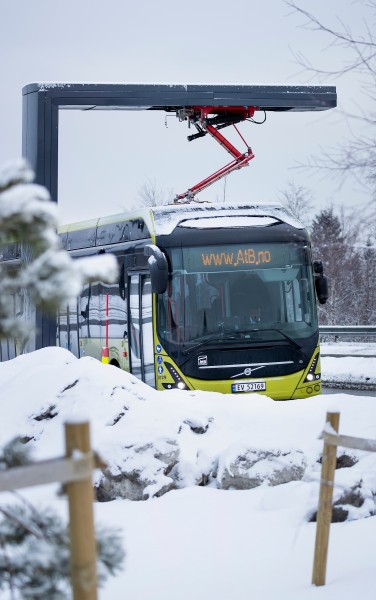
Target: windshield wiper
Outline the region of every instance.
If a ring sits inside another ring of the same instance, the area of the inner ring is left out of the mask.
[[[301,349],[302,347],[303,346],[299,344],[292,338],[284,332],[278,329],[274,328],[266,329],[261,328],[257,329],[253,329],[252,331],[261,331],[259,332],[268,331],[274,331],[278,333],[284,337],[292,344],[298,348]]]
[[[239,332],[233,332],[235,333],[231,335],[229,334],[206,338],[207,339],[202,339],[201,341],[194,345],[190,346],[181,352],[185,355],[192,351],[197,349],[207,344],[218,343],[223,341],[224,340],[236,340],[239,338],[234,334]]]
[[[272,328],[268,329],[258,328],[251,328],[253,329],[248,329],[223,332],[223,334],[219,336],[208,337],[182,351],[184,355],[188,354],[193,351],[207,344],[218,343],[227,340],[231,340],[242,341],[252,343],[258,342],[263,343],[267,342],[269,340],[256,340],[252,338],[252,333],[258,332],[256,333],[270,332],[274,331],[278,333],[286,339],[290,343],[300,350],[302,346],[296,342],[293,338],[278,329]]]

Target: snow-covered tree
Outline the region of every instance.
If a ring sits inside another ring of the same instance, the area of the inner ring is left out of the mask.
[[[359,293],[359,318],[361,323],[373,325],[376,321],[376,245],[376,240],[369,236],[364,248],[360,250],[361,258],[361,266],[362,284]]]
[[[0,598],[10,600],[68,600],[72,597],[71,592],[70,542],[68,523],[47,506],[37,508],[17,492],[13,492],[14,502],[0,503]],[[97,524],[96,529],[97,555],[97,572],[99,587],[111,576],[115,575],[122,569],[125,555],[120,532]],[[0,471],[30,464],[32,459],[29,443],[30,439],[16,437],[0,449]]]
[[[0,279],[1,283],[0,298],[0,338],[10,336],[24,341],[29,335],[32,325],[14,315],[14,299],[17,295],[28,294],[32,302],[45,311],[54,311],[60,306],[65,305],[79,294],[85,282],[100,280],[110,283],[115,280],[117,273],[117,266],[115,258],[106,254],[93,258],[86,258],[73,261],[67,252],[61,250],[57,230],[57,205],[51,201],[48,191],[43,187],[32,182],[35,175],[23,159],[5,164],[0,170]]]
[[[322,260],[325,274],[328,278],[329,286],[329,299],[324,308],[319,308],[321,323],[326,324],[357,324],[361,323],[362,290],[364,285],[361,255],[356,244],[357,231],[354,225],[355,221],[336,214],[333,206],[320,211],[312,221],[311,235],[313,251],[313,259]]]
[[[311,232],[312,239],[322,252],[324,251],[328,258],[334,246],[343,245],[345,240],[342,235],[342,229],[339,217],[335,215],[333,206],[319,212],[313,220]]]
[[[10,505],[0,506],[0,569],[0,591],[13,600],[69,600],[71,596],[71,581],[69,528],[59,515],[50,509],[38,510],[18,494],[18,501]],[[124,555],[119,532],[106,528],[97,528],[97,569],[99,586],[106,581],[109,575],[115,575],[122,567]]]
[[[45,311],[54,311],[76,297],[80,292],[84,283],[97,280],[112,283],[117,275],[117,263],[113,256],[105,255],[73,261],[67,252],[61,250],[57,230],[57,205],[50,201],[49,192],[42,186],[32,183],[34,176],[26,161],[21,160],[5,164],[0,171],[0,337],[13,337],[25,342],[33,326],[15,315],[15,298],[28,295],[33,303]],[[42,514],[29,504],[23,502],[0,508],[0,558],[0,591],[9,593],[13,600],[48,598],[52,600],[70,598],[69,536],[67,527],[56,514],[45,510]],[[113,532],[103,530],[98,535],[98,569],[100,581],[118,569],[124,555],[118,536]],[[0,451],[0,470],[28,462],[25,446],[17,439]]]

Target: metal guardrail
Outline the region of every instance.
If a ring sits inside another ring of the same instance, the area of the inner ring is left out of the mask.
[[[338,343],[339,338],[343,337],[352,338],[365,338],[370,337],[374,340],[376,335],[376,326],[343,326],[337,325],[329,326],[324,325],[319,327],[320,337],[330,336],[334,336],[334,342],[330,342],[326,344],[321,340],[321,357],[331,357],[342,358],[348,356],[359,358],[376,358],[376,351],[374,341],[362,342],[361,344],[355,344],[351,348],[351,341],[345,349],[342,344]],[[367,381],[349,381],[345,382],[331,381],[323,376],[323,386],[330,388],[359,389],[371,391],[376,390],[376,385]]]
[[[376,326],[353,326],[331,325],[320,325],[319,330],[321,335],[331,335],[347,337],[351,336],[353,337],[357,337],[372,336],[376,335]]]

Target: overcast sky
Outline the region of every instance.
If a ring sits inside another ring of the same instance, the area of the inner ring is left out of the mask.
[[[328,47],[329,37],[302,29],[303,19],[291,11],[282,0],[265,0],[261,3],[239,0],[231,3],[220,0],[211,4],[196,0],[190,2],[106,0],[68,0],[58,3],[47,0],[0,0],[0,47],[1,63],[0,125],[1,129],[0,163],[21,155],[22,87],[31,82],[106,82],[175,83],[314,84],[337,85],[339,109],[355,111],[367,106],[368,99],[360,94],[358,79],[354,76],[332,81],[309,77],[294,62],[292,51],[301,52],[319,67],[343,65],[348,58],[340,48]],[[60,111],[59,206],[62,223],[120,212],[134,206],[140,188],[148,179],[166,192],[181,193],[229,161],[229,155],[212,140],[205,138],[189,143],[187,126],[168,116],[166,126],[164,113],[104,111],[96,112]],[[275,201],[291,180],[312,190],[317,206],[321,208],[332,202],[350,207],[359,205],[367,199],[359,185],[350,180],[339,189],[339,182],[294,168],[298,163],[342,142],[349,134],[348,125],[340,110],[306,114],[269,113],[266,123],[261,126],[245,124],[240,128],[255,155],[249,167],[228,176],[226,183],[220,182],[200,195],[201,199],[215,199],[258,201]],[[337,28],[339,19],[356,29],[367,15],[362,3],[345,0],[333,0],[329,3],[301,3],[314,5],[315,14]],[[240,138],[236,143],[244,151]]]

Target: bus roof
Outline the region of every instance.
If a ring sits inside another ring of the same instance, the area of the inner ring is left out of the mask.
[[[122,224],[131,223],[136,235],[132,235],[129,239],[140,239],[151,236],[157,236],[170,235],[176,227],[205,228],[209,229],[254,226],[260,227],[269,225],[276,222],[282,222],[298,229],[304,229],[304,227],[282,203],[247,203],[243,202],[231,203],[192,202],[184,204],[165,205],[136,209],[129,213],[120,213],[87,221],[78,222],[63,226],[59,231],[63,239],[74,238],[80,239],[80,247],[97,246],[104,235],[108,240],[105,244],[118,239],[127,239],[119,232],[123,229]],[[145,222],[146,228],[142,234],[140,227]],[[85,236],[79,234],[86,231]],[[115,229],[119,231],[115,235]]]
[[[151,208],[154,219],[154,230],[156,235],[169,235],[178,225],[201,228],[239,227],[247,225],[254,226],[265,226],[271,223],[270,219],[286,223],[298,229],[304,229],[304,227],[282,203],[201,203],[197,202],[188,204],[160,206]]]

